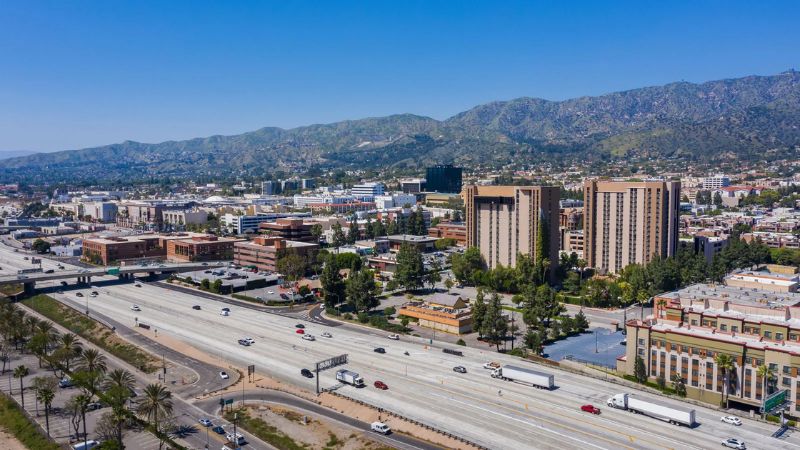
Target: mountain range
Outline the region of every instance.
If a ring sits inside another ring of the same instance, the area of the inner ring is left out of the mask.
[[[733,158],[754,159],[772,155],[776,158],[797,157],[800,146],[800,73],[793,70],[770,76],[752,76],[699,83],[680,82],[596,96],[554,101],[525,97],[480,105],[442,121],[411,114],[352,120],[287,129],[268,127],[238,135],[209,137],[149,144],[130,141],[92,148],[29,155],[0,161],[0,181],[52,181],[157,179],[167,177],[263,176],[276,169],[302,172],[311,168],[377,168],[416,169],[432,163],[451,162],[469,167],[484,167],[533,164],[543,161],[592,161],[644,157],[675,158],[690,161],[718,161]]]

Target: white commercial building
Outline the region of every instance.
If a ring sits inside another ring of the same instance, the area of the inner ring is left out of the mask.
[[[377,182],[369,182],[367,183],[357,184],[352,187],[351,193],[356,196],[376,196],[384,194],[385,187],[383,183]]]
[[[374,202],[377,210],[381,210],[399,207],[402,207],[407,204],[412,205],[416,205],[416,196],[412,194],[390,194],[388,195],[378,195],[374,197]]]
[[[704,189],[718,189],[724,187],[730,186],[730,178],[721,174],[713,176],[704,178],[702,184]]]

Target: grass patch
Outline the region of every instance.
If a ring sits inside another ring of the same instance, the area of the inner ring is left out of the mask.
[[[4,285],[0,285],[0,294],[8,296],[12,296],[18,294],[24,290],[21,284],[6,284]]]
[[[308,448],[306,444],[299,443],[273,426],[268,424],[259,418],[250,417],[249,413],[245,410],[239,409],[238,414],[239,426],[269,444],[281,450],[304,450]],[[225,412],[225,418],[229,421],[234,421],[234,412]]]
[[[99,323],[45,295],[37,295],[21,302],[51,320],[66,328],[77,335],[93,343],[106,351],[147,373],[154,373],[159,367],[160,359],[123,340],[108,328]]]
[[[340,439],[339,439],[337,435],[331,432],[329,432],[329,441],[325,444],[325,448],[335,449],[344,444],[343,443]]]
[[[26,448],[34,450],[60,450],[60,446],[48,440],[43,434],[39,426],[28,419],[15,403],[4,395],[0,395],[0,426],[5,430],[17,438]]]

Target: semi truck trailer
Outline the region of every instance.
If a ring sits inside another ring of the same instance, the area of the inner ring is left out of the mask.
[[[492,378],[497,378],[508,381],[513,381],[545,389],[553,389],[554,385],[554,375],[516,366],[504,365],[493,370],[491,374]]]
[[[677,425],[682,425],[692,427],[695,423],[695,409],[675,407],[656,402],[625,393],[621,393],[615,395],[607,400],[607,405],[612,408],[622,409],[642,414]]]

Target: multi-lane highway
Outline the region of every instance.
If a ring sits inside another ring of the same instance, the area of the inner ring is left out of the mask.
[[[220,316],[221,304],[213,299],[168,290],[146,282],[142,287],[126,284],[103,287],[101,295],[90,300],[91,308],[122,323],[133,325],[135,318],[209,353],[223,358],[241,367],[254,363],[258,371],[312,390],[315,381],[301,377],[300,369],[314,367],[312,362],[343,353],[350,354],[349,369],[357,371],[366,379],[368,387],[360,389],[347,386],[337,389],[342,394],[365,401],[464,437],[491,448],[563,448],[567,447],[612,448],[709,448],[719,446],[722,440],[731,437],[743,439],[750,448],[800,448],[800,439],[793,436],[779,440],[770,437],[776,426],[748,420],[739,428],[720,422],[721,413],[707,408],[696,408],[699,425],[692,429],[674,426],[654,419],[604,407],[606,398],[624,389],[610,383],[549,368],[541,369],[555,373],[557,390],[545,391],[492,379],[481,366],[487,360],[521,364],[516,358],[470,348],[463,349],[465,357],[451,356],[405,337],[399,341],[390,340],[382,333],[348,327],[329,327],[307,321],[305,331],[318,337],[314,342],[303,340],[296,332],[296,319],[231,305],[230,317]],[[75,291],[66,290],[58,299],[79,306],[87,300],[75,296]],[[597,416],[581,412],[579,407],[587,402],[602,408],[602,414]],[[321,385],[328,388],[336,386],[333,370],[321,375]],[[253,337],[257,343],[249,347],[238,345],[237,340],[246,336]],[[375,389],[372,385],[378,379],[390,387],[385,391]],[[457,365],[466,366],[467,374],[455,373],[452,368]],[[15,256],[0,248],[0,259]],[[385,355],[373,351],[378,346],[386,348]],[[332,333],[332,338],[320,337],[323,330]],[[141,311],[131,311],[132,304],[140,305]],[[658,399],[678,406],[682,402]]]

